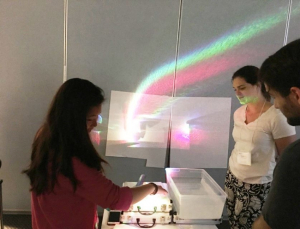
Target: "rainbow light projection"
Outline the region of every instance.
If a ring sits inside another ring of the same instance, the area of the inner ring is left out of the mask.
[[[286,19],[287,13],[286,9],[279,12],[255,21],[251,24],[245,26],[210,43],[206,46],[178,60],[176,67],[175,65],[175,61],[165,64],[147,76],[143,82],[137,88],[136,93],[137,93],[131,101],[128,108],[126,120],[126,125],[127,127],[131,126],[138,110],[141,97],[142,94],[152,93],[159,94],[159,91],[155,91],[157,88],[165,94],[172,91],[172,86],[161,86],[164,85],[169,85],[165,83],[169,77],[174,77],[173,74],[175,67],[179,75],[184,75],[187,80],[182,81],[179,85],[175,85],[178,89],[186,85],[189,85],[197,81],[205,79],[217,74],[237,64],[236,62],[225,59],[220,59],[226,64],[218,64],[219,68],[215,68],[208,72],[205,63],[198,67],[199,62],[208,62],[213,57],[217,57],[234,48],[257,36],[265,31],[274,27],[279,23],[284,21]],[[201,78],[193,77],[186,77],[194,71],[202,72]],[[292,10],[292,15],[298,14],[300,10],[300,4]],[[132,136],[134,131],[130,128],[127,129],[128,136]],[[159,108],[154,112],[154,116],[158,112],[164,108]],[[171,98],[169,103],[172,103],[173,99]]]

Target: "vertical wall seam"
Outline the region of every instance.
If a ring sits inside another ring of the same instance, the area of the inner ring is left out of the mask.
[[[287,16],[286,22],[285,33],[283,45],[284,47],[287,43],[289,29],[289,25],[291,17],[292,5],[292,0],[289,0],[289,2]]]
[[[181,34],[181,30],[182,14],[183,0],[180,0],[179,3],[179,14],[178,21],[176,47],[175,56],[174,75],[173,86],[172,93],[172,97],[173,99],[176,95],[176,87],[177,71],[177,67],[179,52],[180,42]],[[171,108],[169,122],[169,128],[168,133],[167,146],[165,163],[165,167],[170,167],[171,147],[171,139],[172,121],[172,106]]]
[[[178,25],[177,34],[176,47],[175,58],[174,75],[173,88],[172,93],[172,97],[175,97],[176,95],[176,89],[177,71],[177,67],[179,55],[179,51],[181,35],[181,28],[182,20],[182,16],[183,0],[180,0],[179,11]]]
[[[67,37],[68,21],[68,0],[64,0],[64,55],[63,72],[63,81],[64,83],[67,79]]]

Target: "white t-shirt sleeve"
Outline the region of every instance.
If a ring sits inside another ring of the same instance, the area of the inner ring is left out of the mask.
[[[295,127],[288,124],[287,121],[286,117],[284,116],[280,110],[276,110],[276,113],[273,120],[272,121],[271,125],[272,127],[272,134],[274,139],[277,139],[290,136],[297,134],[296,133]]]

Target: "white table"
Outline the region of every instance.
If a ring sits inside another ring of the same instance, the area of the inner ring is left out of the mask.
[[[216,225],[211,223],[207,223],[211,225],[193,224],[193,225],[173,224],[156,224],[154,227],[153,225],[153,229],[217,229]],[[144,229],[135,224],[118,224],[114,226],[108,225],[107,224],[108,219],[109,215],[109,211],[105,209],[103,213],[103,217],[102,222],[101,229]],[[124,181],[123,186],[134,187],[136,183],[137,182],[125,182]],[[167,187],[166,183],[156,182],[154,183],[161,185],[166,189],[167,189]]]
[[[172,225],[168,224],[162,225],[164,224],[158,224],[154,226],[153,229],[216,229],[218,228],[214,225],[178,225],[174,224]],[[142,229],[137,225],[133,225],[135,224],[130,225],[126,224],[120,224],[113,226],[107,225],[108,215],[109,217],[109,212],[105,209],[103,213],[103,217],[102,222],[101,229]]]

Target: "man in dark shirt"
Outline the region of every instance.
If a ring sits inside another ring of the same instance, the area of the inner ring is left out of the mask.
[[[285,149],[274,171],[274,176],[270,191],[262,211],[262,215],[257,219],[253,225],[252,229],[293,229],[300,228],[300,140],[297,140]],[[260,78],[265,85],[268,91],[274,100],[275,107],[279,109],[286,117],[289,124],[295,126],[300,125],[300,39],[299,39],[288,44],[264,61],[260,70]]]

